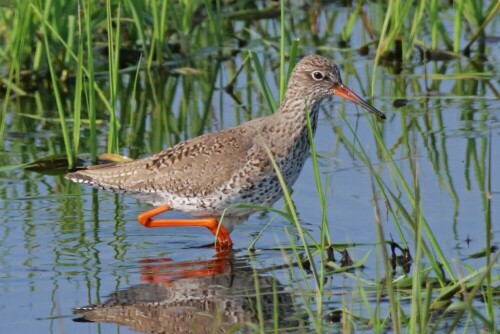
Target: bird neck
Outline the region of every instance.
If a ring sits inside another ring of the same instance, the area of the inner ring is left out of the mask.
[[[307,120],[306,116],[308,113],[312,128],[314,135],[317,125],[318,116],[320,101],[316,101],[312,99],[308,99],[303,97],[295,97],[285,96],[277,112],[280,116],[282,118],[291,124],[298,127],[307,128]]]

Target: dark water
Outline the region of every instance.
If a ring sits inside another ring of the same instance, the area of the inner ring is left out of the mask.
[[[299,242],[295,228],[282,218],[271,213],[255,214],[231,234],[236,247],[231,254],[218,255],[208,246],[214,239],[204,228],[143,229],[136,221],[137,215],[150,207],[131,198],[93,190],[68,182],[62,176],[17,169],[0,172],[0,333],[127,333],[136,330],[148,332],[163,330],[170,332],[188,328],[200,333],[213,326],[226,329],[244,323],[253,330],[272,329],[275,322],[294,331],[315,331],[307,311],[316,309],[317,301],[306,293],[306,283],[312,284],[312,277],[301,277],[299,270],[287,264],[294,259],[292,252],[279,250],[280,246]],[[422,212],[438,242],[459,277],[485,265],[485,257],[469,257],[485,247],[487,214],[491,215],[493,244],[498,247],[500,206],[496,204],[500,189],[497,170],[500,163],[500,113],[498,64],[499,44],[491,44],[488,61],[478,68],[467,58],[423,64],[415,62],[396,75],[391,67],[379,67],[373,105],[386,113],[388,118],[383,125],[384,141],[413,192],[419,192]],[[389,162],[381,159],[364,111],[335,97],[324,102],[315,141],[327,205],[327,217],[334,243],[356,243],[348,251],[356,261],[369,253],[363,270],[346,275],[329,275],[322,308],[329,310],[347,307],[368,318],[359,284],[369,288],[371,281],[379,281],[382,276],[373,205],[384,208],[383,197],[371,190],[372,179],[369,168],[345,146],[345,139],[355,140],[347,125],[355,129],[357,144],[366,151],[375,170],[406,207],[411,207],[402,187]],[[143,156],[194,135],[198,126],[196,113],[203,101],[203,91],[187,92],[177,85],[171,108],[160,108],[152,98],[145,73],[140,75],[142,93],[132,96],[127,88],[133,77],[128,74],[122,76],[120,106],[122,153]],[[3,166],[17,165],[64,152],[56,111],[49,91],[36,91],[32,97],[14,99],[7,115],[7,131],[0,157]],[[231,61],[222,62],[215,85],[217,89],[210,101],[214,115],[202,128],[207,131],[230,126],[269,112],[260,97],[258,85],[242,74],[234,87],[242,94],[243,108],[221,89],[228,81],[230,69],[238,66],[246,55],[244,50]],[[294,187],[293,197],[303,225],[318,240],[322,214],[310,161]],[[322,50],[323,55],[337,60],[343,70],[344,83],[363,96],[368,96],[373,60],[353,52],[343,53],[333,50]],[[382,209],[384,233],[399,242],[393,219]],[[107,114],[102,113],[99,131],[100,153],[105,151]],[[174,79],[166,75],[158,79],[157,89],[165,94]],[[249,255],[246,250],[256,236],[272,220],[271,224],[256,244],[256,252]],[[86,315],[89,320],[106,322],[82,322],[83,306],[103,304]],[[257,51],[261,58],[277,60],[275,52],[265,48]],[[130,116],[146,114],[144,123],[130,125]],[[414,247],[413,232],[403,223],[410,248]],[[489,210],[484,200],[489,187],[493,198]],[[202,77],[194,79],[193,88],[204,88]],[[393,106],[398,99],[407,99],[408,103],[399,109]],[[340,332],[342,325],[326,322],[325,326]],[[409,310],[410,299],[402,297],[403,308]],[[255,294],[267,295],[259,307]],[[266,66],[268,77],[274,81],[271,66]],[[211,63],[200,56],[199,63],[206,67]],[[312,45],[303,54],[319,52]],[[460,78],[461,74],[473,72],[477,75]],[[82,152],[90,151],[82,139]],[[485,313],[479,300],[474,306]],[[260,311],[263,322],[255,320]],[[89,133],[84,125],[83,139]]]

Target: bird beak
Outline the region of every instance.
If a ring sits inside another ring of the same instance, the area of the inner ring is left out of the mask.
[[[343,98],[353,102],[361,106],[370,112],[374,113],[378,117],[382,119],[386,119],[386,116],[380,111],[374,107],[369,104],[350,89],[344,85],[340,84],[332,88],[333,93]]]

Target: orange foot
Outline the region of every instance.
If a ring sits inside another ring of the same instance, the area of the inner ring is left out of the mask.
[[[210,232],[216,236],[216,240],[215,247],[217,251],[224,251],[232,248],[233,243],[229,233],[225,227],[220,224],[216,218],[185,219],[163,219],[153,220],[152,218],[157,215],[172,209],[169,205],[164,205],[143,213],[137,217],[140,224],[148,228],[161,227],[195,226],[199,226],[208,228]]]

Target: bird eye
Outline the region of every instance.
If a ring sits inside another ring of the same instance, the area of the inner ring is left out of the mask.
[[[324,74],[322,72],[318,71],[314,71],[312,74],[312,76],[315,80],[319,80],[318,81],[323,79],[324,78]]]

